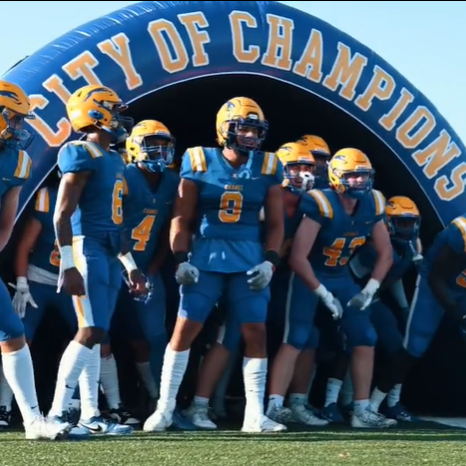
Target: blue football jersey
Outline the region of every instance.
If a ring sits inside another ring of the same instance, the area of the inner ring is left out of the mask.
[[[349,260],[356,250],[365,244],[367,238],[370,234],[374,225],[385,217],[385,198],[379,191],[374,190],[358,202],[357,210],[352,215],[348,215],[345,211],[336,192],[330,188],[324,190],[312,190],[303,196],[300,207],[306,216],[320,224],[321,227],[309,257],[314,271],[322,274],[335,276],[348,273],[347,265]]]
[[[11,148],[5,145],[0,151],[0,173],[1,177],[0,184],[0,202],[4,194],[12,188],[22,186],[29,178],[31,174],[32,162],[30,158],[26,152]]]
[[[264,204],[270,187],[281,184],[283,179],[283,167],[274,153],[257,152],[250,156],[247,163],[236,169],[230,165],[223,155],[221,149],[196,147],[187,150],[183,157],[180,177],[195,182],[198,188],[197,218],[194,241],[192,247],[191,262],[201,270],[225,273],[245,272],[264,260],[259,214]]]
[[[57,198],[58,188],[43,187],[36,194],[33,216],[41,225],[41,231],[29,259],[29,263],[47,271],[57,274],[59,273],[60,257],[58,246],[56,240],[53,220],[53,216]]]
[[[158,245],[159,236],[166,222],[170,221],[174,203],[177,196],[179,181],[179,176],[173,171],[168,169],[163,172],[157,190],[153,191],[146,179],[142,170],[134,164],[130,164],[126,167],[125,176],[125,193],[123,205],[124,211],[124,228],[126,232],[126,236],[130,238],[132,254],[139,268],[145,272],[154,256]]]
[[[444,230],[437,234],[432,245],[426,253],[422,266],[421,273],[424,277],[429,273],[435,261],[437,254],[444,245],[448,245],[457,253],[463,255],[464,259],[463,271],[457,276],[447,277],[450,287],[457,291],[466,292],[466,214],[465,214],[454,219]]]
[[[86,141],[72,141],[63,146],[58,155],[58,164],[60,171],[64,174],[68,173],[93,172],[84,188],[78,206],[72,217],[73,236],[87,236],[105,240],[109,237],[119,237],[123,222],[123,211],[124,177],[125,164],[121,155],[115,151],[106,151],[97,144]]]

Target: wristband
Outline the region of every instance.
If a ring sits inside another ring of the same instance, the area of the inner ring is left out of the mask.
[[[378,280],[371,278],[367,283],[363,291],[368,293],[373,296],[377,291],[380,287],[380,283]]]
[[[323,284],[321,284],[313,291],[319,298],[324,299],[328,295],[328,291]]]
[[[129,252],[125,254],[120,254],[118,257],[128,274],[129,274],[135,270],[139,269],[138,268],[131,253],[132,252]]]
[[[186,252],[180,251],[182,252],[175,252],[173,253],[175,260],[175,262],[176,266],[177,266],[184,262],[188,262],[188,253]]]
[[[17,285],[17,287],[28,287],[28,281],[26,277],[17,277],[16,283]]]
[[[279,265],[280,261],[280,258],[279,253],[273,250],[267,250],[265,254],[265,261],[267,261],[271,263],[275,268]]]
[[[74,259],[73,248],[69,245],[65,245],[59,249],[60,253],[60,268],[64,271],[76,267]]]

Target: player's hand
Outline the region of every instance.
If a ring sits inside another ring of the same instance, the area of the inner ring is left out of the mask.
[[[248,280],[248,284],[250,285],[250,289],[257,291],[261,290],[268,286],[272,278],[274,270],[274,267],[272,263],[268,261],[264,261],[251,269],[246,274],[253,277]]]
[[[148,294],[147,278],[139,269],[135,269],[128,274],[130,292],[136,296],[144,296]]]
[[[350,300],[347,304],[348,307],[353,307],[358,309],[362,311],[369,307],[373,300],[375,295],[380,287],[380,283],[375,279],[371,278],[363,289]]]
[[[74,296],[85,296],[86,293],[85,288],[84,280],[81,274],[76,267],[73,267],[60,272],[57,289],[57,293],[60,293],[63,288],[68,294]]]
[[[343,314],[343,308],[339,300],[321,284],[314,292],[321,300],[323,303],[330,311],[334,320],[337,320],[341,318]]]
[[[175,273],[175,277],[178,284],[186,286],[191,285],[198,282],[199,278],[199,270],[188,262],[183,262],[178,265]]]
[[[364,310],[372,303],[373,297],[373,296],[363,291],[361,291],[350,300],[347,304],[348,307],[354,307],[360,310]]]
[[[8,283],[9,286],[16,290],[16,292],[12,300],[12,304],[15,312],[22,320],[26,313],[27,306],[29,305],[34,308],[38,307],[33,298],[30,292],[28,284],[26,277],[18,277],[17,280],[16,285],[12,283]]]

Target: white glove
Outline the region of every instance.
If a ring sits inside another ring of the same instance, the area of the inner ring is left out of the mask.
[[[324,285],[320,284],[318,288],[313,291],[321,300],[324,304],[330,311],[334,320],[337,320],[341,318],[343,314],[343,308],[340,302],[337,298],[333,296],[333,294],[326,289]]]
[[[372,302],[375,295],[380,286],[380,282],[372,278],[371,278],[366,285],[364,289],[351,299],[347,304],[348,307],[353,307],[357,308],[362,311],[366,309]]]
[[[252,275],[254,276],[248,280],[248,284],[250,285],[250,289],[257,291],[261,290],[268,286],[272,278],[274,270],[274,267],[272,263],[268,261],[264,261],[251,269],[247,273],[248,277]]]
[[[186,286],[191,285],[198,282],[199,276],[199,270],[188,262],[183,262],[179,264],[175,273],[175,276],[177,283]]]
[[[15,312],[22,320],[24,318],[28,304],[34,308],[38,307],[33,298],[29,290],[28,282],[26,277],[18,277],[17,280],[16,285],[12,283],[8,283],[9,286],[16,290],[16,292],[12,300],[12,304]]]

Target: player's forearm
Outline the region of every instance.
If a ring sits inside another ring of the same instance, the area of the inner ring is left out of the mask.
[[[180,217],[174,217],[171,222],[170,231],[170,248],[174,254],[182,252],[187,254],[190,250],[192,233],[189,227],[190,222]]]
[[[71,246],[73,237],[71,222],[71,216],[63,212],[56,212],[54,216],[54,225],[56,237],[59,247],[62,248],[66,246]]]
[[[266,251],[274,251],[280,254],[284,240],[284,225],[283,221],[274,223],[267,225],[267,232],[266,236],[265,247]]]
[[[380,283],[382,283],[393,264],[393,252],[391,248],[389,250],[379,253],[373,270],[371,276],[372,279],[376,280]]]
[[[305,284],[307,286],[313,291],[320,287],[320,282],[315,275],[315,274],[309,261],[306,256],[302,256],[302,257],[291,255],[289,260],[289,264],[293,272],[297,274]]]
[[[20,245],[17,250],[14,263],[14,268],[16,277],[26,277],[27,275],[28,267],[29,251]]]

